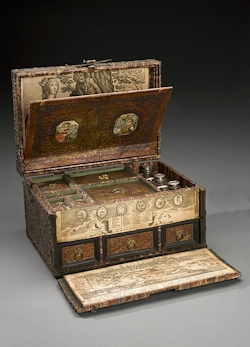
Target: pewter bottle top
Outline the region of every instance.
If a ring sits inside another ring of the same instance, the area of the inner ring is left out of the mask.
[[[166,175],[162,173],[158,173],[154,175],[154,178],[156,183],[160,183],[160,184],[164,183],[166,178],[165,176]]]
[[[180,188],[180,181],[176,180],[172,180],[168,182],[168,186],[170,190],[174,190]]]

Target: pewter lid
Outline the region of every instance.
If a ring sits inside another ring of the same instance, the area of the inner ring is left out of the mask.
[[[180,181],[176,180],[172,180],[168,182],[168,186],[170,190],[174,190],[180,188]]]
[[[152,166],[148,163],[143,163],[141,166],[142,171],[145,173],[151,173],[152,169]]]
[[[154,175],[154,178],[157,183],[163,183],[164,182],[166,177],[165,174],[161,173],[158,173]]]

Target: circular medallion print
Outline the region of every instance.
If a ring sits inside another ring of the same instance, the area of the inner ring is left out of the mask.
[[[78,220],[83,221],[87,218],[87,212],[84,210],[82,210],[78,212],[77,215]]]
[[[102,206],[100,207],[99,207],[97,211],[97,215],[99,218],[103,218],[107,215],[108,211],[106,207]]]
[[[179,194],[175,196],[174,199],[174,204],[177,205],[181,205],[183,201],[183,196]]]
[[[155,204],[156,207],[159,208],[159,209],[164,207],[165,203],[165,199],[161,197],[159,198],[157,198]]]
[[[118,208],[116,209],[118,214],[120,215],[124,215],[127,211],[127,206],[124,204],[120,204],[116,207]]]

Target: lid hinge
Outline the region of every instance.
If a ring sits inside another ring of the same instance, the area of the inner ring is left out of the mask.
[[[156,140],[154,149],[155,151],[155,155],[158,156],[159,155],[160,145],[161,136],[162,135],[158,134]]]

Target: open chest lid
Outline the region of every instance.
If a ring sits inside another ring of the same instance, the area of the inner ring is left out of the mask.
[[[86,167],[92,163],[110,161],[148,158],[153,159],[159,156],[158,133],[167,102],[170,96],[172,87],[136,91],[132,91],[86,96],[31,102],[29,119],[27,125],[27,135],[24,153],[25,174],[34,173],[38,171],[79,166]]]
[[[156,60],[102,64],[91,66],[73,66],[69,67],[24,69],[12,71],[13,99],[15,124],[17,168],[20,174],[28,176],[70,170],[75,170],[106,163],[126,162],[132,160],[154,159],[160,157],[160,136],[159,129],[166,106],[172,91],[172,87],[161,88],[160,68],[162,64]],[[48,94],[49,90],[54,93],[52,100]],[[44,87],[49,83],[50,89]]]

